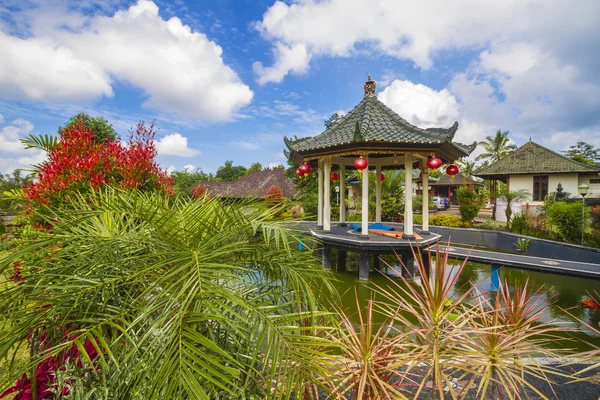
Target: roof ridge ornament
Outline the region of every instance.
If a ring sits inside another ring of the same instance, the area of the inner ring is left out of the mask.
[[[368,75],[368,79],[364,84],[364,95],[365,99],[367,97],[376,96],[376,81],[372,80],[370,75]]]

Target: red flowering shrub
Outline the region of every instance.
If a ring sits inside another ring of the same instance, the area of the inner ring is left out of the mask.
[[[278,187],[274,186],[273,186],[267,190],[265,197],[265,201],[268,206],[273,207],[278,205],[284,202],[285,198],[282,189]]]
[[[171,180],[155,161],[156,153],[154,139],[156,132],[153,124],[148,127],[141,121],[125,145],[120,139],[103,142],[96,140],[93,131],[85,127],[83,123],[74,124],[61,131],[59,143],[50,151],[48,159],[39,166],[38,179],[24,187],[24,195],[29,203],[30,209],[37,204],[46,204],[59,205],[62,200],[76,191],[85,191],[90,188],[97,188],[105,184],[110,184],[122,188],[136,188],[144,190],[162,190],[171,193]]]
[[[191,196],[195,199],[201,198],[208,197],[208,189],[203,185],[199,184],[195,186],[194,186],[191,191]]]

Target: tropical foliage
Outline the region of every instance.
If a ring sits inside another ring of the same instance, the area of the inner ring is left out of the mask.
[[[478,216],[479,211],[483,204],[481,196],[473,189],[465,186],[462,186],[457,189],[456,194],[457,199],[459,206],[459,211],[464,222],[469,223]]]
[[[494,162],[503,157],[517,148],[515,144],[511,143],[511,141],[508,137],[509,132],[498,130],[494,136],[487,136],[485,140],[477,144],[482,147],[484,152],[478,156],[477,160],[489,160],[490,162]]]
[[[326,376],[329,366],[323,353],[329,344],[320,333],[330,330],[331,323],[321,326],[328,316],[317,308],[318,293],[328,288],[328,274],[316,262],[311,253],[292,250],[297,235],[269,221],[270,211],[254,211],[243,204],[225,204],[216,199],[196,201],[179,198],[174,200],[160,193],[106,189],[71,198],[69,207],[38,206],[37,216],[53,226],[53,230],[39,229],[1,263],[0,273],[9,274],[14,262],[33,252],[41,255],[35,263],[21,265],[19,283],[4,286],[0,294],[0,310],[5,328],[0,339],[0,358],[8,357],[28,345],[31,357],[26,367],[12,372],[23,388],[37,381],[51,393],[74,392],[97,398],[167,399],[200,398],[290,398],[292,393],[301,393],[318,382],[317,376]],[[30,371],[43,370],[44,378],[31,379]]]
[[[498,199],[503,200],[506,206],[505,210],[506,222],[506,226],[509,230],[510,226],[512,214],[512,207],[518,203],[527,200],[530,196],[528,191],[524,189],[520,189],[515,191],[510,190],[505,186],[500,189]]]

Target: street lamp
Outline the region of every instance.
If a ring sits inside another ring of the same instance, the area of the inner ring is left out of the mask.
[[[585,197],[588,193],[589,187],[587,184],[583,183],[578,187],[580,195],[582,196],[582,222],[581,241],[581,245],[584,245],[584,241],[585,221]]]
[[[339,206],[340,202],[340,188],[339,186],[335,186],[335,191],[337,195],[337,203]]]

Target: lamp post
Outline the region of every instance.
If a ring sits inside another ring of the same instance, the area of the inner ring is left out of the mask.
[[[587,184],[583,183],[578,187],[580,195],[582,196],[582,219],[581,240],[581,244],[583,247],[584,243],[585,221],[585,197],[588,193],[589,187]]]
[[[335,191],[337,195],[337,203],[339,206],[340,202],[340,188],[339,186],[335,186]]]

